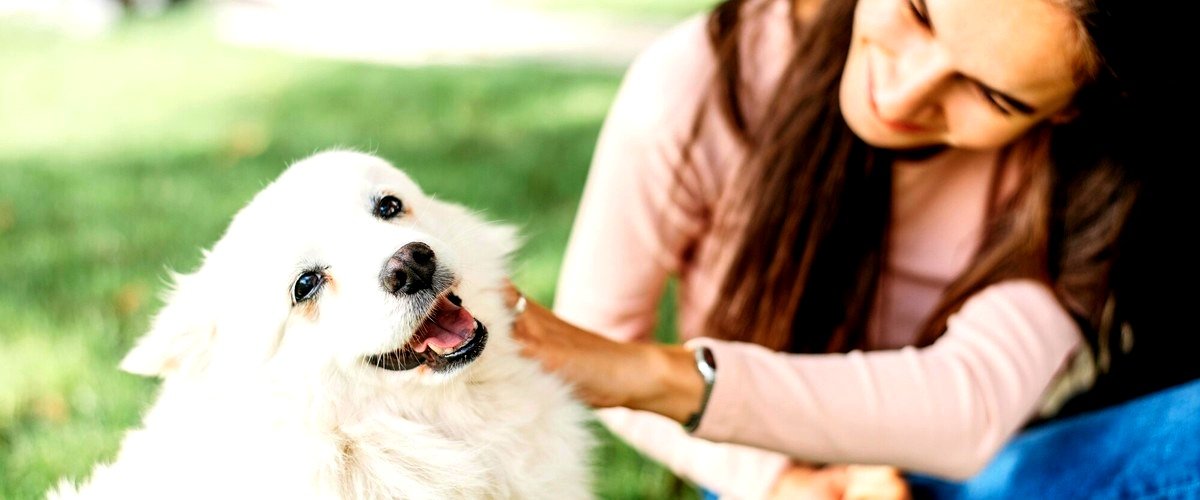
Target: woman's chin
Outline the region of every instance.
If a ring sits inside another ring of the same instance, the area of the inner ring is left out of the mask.
[[[873,120],[868,116],[856,116],[850,113],[845,113],[844,117],[848,126],[855,135],[868,144],[878,148],[899,151],[911,151],[915,152],[930,150],[942,151],[947,147],[945,143],[929,133],[921,132],[904,132],[887,130],[884,125]]]

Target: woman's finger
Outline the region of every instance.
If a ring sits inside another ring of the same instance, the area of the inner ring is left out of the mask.
[[[874,499],[889,500],[909,500],[911,496],[907,484],[899,470],[893,467],[881,466],[852,465],[847,468],[847,484],[842,500],[870,500]]]
[[[523,296],[507,277],[504,281],[502,293],[506,304],[509,308],[513,308]]]

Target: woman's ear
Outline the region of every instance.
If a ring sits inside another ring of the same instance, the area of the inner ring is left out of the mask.
[[[194,371],[202,367],[208,360],[216,330],[216,322],[202,282],[196,275],[178,275],[174,275],[174,286],[167,298],[166,304],[156,316],[149,332],[140,339],[120,363],[120,368],[130,373],[165,378],[181,371]]]

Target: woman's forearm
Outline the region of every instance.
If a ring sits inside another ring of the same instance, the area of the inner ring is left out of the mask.
[[[679,346],[645,344],[638,347],[643,351],[641,358],[646,360],[648,377],[643,391],[638,391],[626,406],[635,409],[654,412],[682,423],[700,408],[704,387],[703,379],[696,367],[695,359],[691,351]]]
[[[623,406],[633,409],[654,412],[682,423],[700,408],[704,390],[703,378],[696,367],[693,354],[684,347],[635,342],[625,343],[617,342],[570,324],[535,302],[526,300],[525,309],[514,324],[513,335],[521,344],[523,354],[539,361],[549,371],[556,373],[571,384],[580,398],[595,407]],[[520,293],[510,288],[508,302],[515,303]]]
[[[927,474],[956,479],[967,478],[979,471],[1037,409],[1041,397],[1082,343],[1079,328],[1048,287],[1036,281],[1024,280],[994,284],[972,297],[949,321],[946,333],[931,347],[838,354],[788,355],[751,344],[705,339],[691,339],[689,346],[706,346],[712,349],[719,368],[709,405],[694,435],[706,439],[763,448],[823,463],[884,463]]]

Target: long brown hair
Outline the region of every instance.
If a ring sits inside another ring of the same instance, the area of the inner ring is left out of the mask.
[[[707,334],[726,339],[745,341],[792,352],[841,352],[865,347],[866,330],[886,261],[891,201],[891,163],[896,153],[872,147],[853,134],[841,115],[838,89],[850,44],[855,0],[826,0],[813,20],[796,27],[795,49],[770,104],[771,113],[760,123],[747,123],[740,98],[739,49],[743,15],[753,15],[745,1],[731,0],[718,5],[709,17],[708,32],[719,65],[713,89],[721,118],[735,130],[748,151],[734,195],[730,213],[745,214],[734,222],[717,220],[716,230],[729,231],[736,250],[720,289],[721,300],[707,318]],[[1099,132],[1108,122],[1088,114],[1094,100],[1113,93],[1103,75],[1094,76],[1076,100],[1081,113],[1071,124],[1037,131],[1048,138],[1051,167],[1023,170],[1016,192],[999,200],[995,180],[982,245],[966,269],[948,286],[920,332],[919,345],[931,344],[944,330],[948,319],[969,297],[989,285],[1011,278],[1033,278],[1049,284],[1095,345],[1106,327],[1106,303],[1110,306],[1109,275],[1116,241],[1138,190],[1118,163],[1094,144]]]

